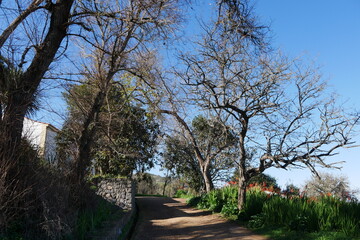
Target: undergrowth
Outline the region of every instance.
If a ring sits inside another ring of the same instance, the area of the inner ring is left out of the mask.
[[[114,205],[99,197],[98,198],[96,204],[93,209],[87,208],[80,212],[77,219],[76,224],[74,237],[79,240],[88,239],[88,235],[94,230],[102,227],[103,222],[111,220],[119,215],[121,211],[118,207]],[[69,237],[69,239],[73,239],[73,237]]]
[[[239,211],[237,207],[237,187],[228,186],[221,189],[214,190],[207,194],[189,199],[187,204],[203,209],[219,212],[228,217],[239,221],[251,228],[259,230],[274,229],[280,230],[278,236],[275,231],[268,231],[272,239],[290,239],[308,239],[358,239],[360,230],[360,204],[357,202],[347,202],[336,198],[332,196],[324,196],[317,199],[300,196],[292,196],[288,197],[276,194],[269,194],[256,187],[248,189],[247,194],[246,203],[244,209]],[[308,238],[300,238],[306,236]]]

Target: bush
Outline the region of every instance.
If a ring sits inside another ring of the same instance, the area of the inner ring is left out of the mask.
[[[227,217],[238,216],[239,220],[247,222],[249,227],[253,228],[272,227],[278,227],[297,232],[341,232],[348,236],[358,236],[360,231],[360,204],[356,202],[346,202],[332,196],[324,196],[318,199],[299,196],[293,196],[287,197],[279,195],[269,195],[261,190],[261,188],[256,187],[248,189],[247,193],[246,202],[243,210],[239,212],[237,208],[237,188],[229,186],[221,189],[214,190],[207,194],[189,200],[189,204],[193,206],[195,205],[199,208],[211,210],[214,212],[220,212]]]
[[[261,213],[264,204],[268,199],[269,198],[267,194],[263,192],[262,192],[260,188],[254,187],[255,188],[251,188],[247,191],[246,198],[246,202],[244,208],[239,214],[239,220],[245,221],[249,221],[251,218],[253,216]]]
[[[360,215],[360,206],[356,202],[348,203],[335,198],[326,196],[318,199],[300,198],[285,198],[278,196],[274,196],[265,203],[264,202],[263,212],[266,219],[265,222],[267,226],[287,226],[289,230],[299,230],[311,232],[318,231],[341,231],[350,236],[357,235],[359,231]]]
[[[75,237],[80,240],[87,239],[87,234],[88,234],[95,229],[100,227],[105,220],[109,220],[113,217],[117,215],[115,214],[121,212],[120,208],[108,202],[100,197],[96,197],[96,200],[94,200],[94,206],[91,208],[88,207],[80,212],[76,221],[75,232]]]
[[[67,180],[67,177],[57,171],[46,162],[38,158],[37,152],[31,148],[30,144],[24,140],[21,144],[20,148],[16,154],[8,150],[0,149],[0,227],[0,238],[9,239],[61,239],[63,235],[68,234],[72,229],[72,223],[76,214],[69,200],[70,192],[70,186]]]
[[[188,196],[188,192],[186,190],[182,189],[178,189],[174,195],[174,198],[187,198]]]

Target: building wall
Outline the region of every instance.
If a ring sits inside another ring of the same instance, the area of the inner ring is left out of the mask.
[[[32,146],[38,151],[39,155],[47,160],[52,163],[54,163],[56,156],[56,137],[58,130],[54,127],[49,124],[40,122],[25,118],[23,124],[23,130],[22,135],[27,138]]]
[[[54,163],[56,160],[56,140],[57,132],[52,129],[52,128],[48,126],[46,129],[45,145],[44,152],[44,158],[50,162],[50,163]]]
[[[45,141],[46,131],[46,125],[42,123],[26,118],[24,119],[22,135],[27,138],[32,146],[41,152],[43,150]]]

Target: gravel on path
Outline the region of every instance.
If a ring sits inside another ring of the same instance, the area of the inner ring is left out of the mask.
[[[154,240],[192,239],[197,240],[207,239],[242,240],[266,240],[266,237],[254,234],[249,230],[223,218],[218,214],[212,214],[210,212],[191,208],[187,206],[184,199],[157,197],[137,197],[136,199],[139,209],[139,218],[133,234],[132,240]]]

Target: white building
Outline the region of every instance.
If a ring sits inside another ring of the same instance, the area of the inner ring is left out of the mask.
[[[32,145],[38,152],[40,156],[47,160],[51,163],[55,163],[56,157],[56,136],[59,130],[50,124],[37,121],[29,119],[30,118],[25,118],[23,124],[23,130],[22,135],[28,139]]]

